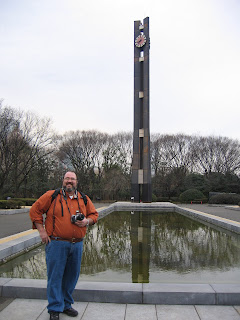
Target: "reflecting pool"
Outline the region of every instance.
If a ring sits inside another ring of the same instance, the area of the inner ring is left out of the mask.
[[[97,224],[89,228],[85,241],[80,281],[97,281],[145,283],[163,282],[194,283],[240,283],[240,236],[229,232],[213,228],[213,227],[191,219],[178,213],[160,212],[128,212],[114,212],[99,220]],[[46,279],[46,271],[44,246],[41,246],[5,264],[0,267],[0,277]]]

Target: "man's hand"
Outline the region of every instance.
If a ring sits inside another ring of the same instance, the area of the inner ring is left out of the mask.
[[[42,243],[46,243],[47,244],[49,242],[51,242],[51,240],[47,234],[46,230],[45,229],[42,224],[38,223],[35,223],[35,225],[39,232],[40,237],[42,241]]]
[[[92,221],[92,219],[90,219],[84,218],[84,219],[80,221],[78,220],[76,220],[75,224],[79,227],[84,227],[88,225],[90,225],[90,221]]]
[[[44,229],[40,232],[39,233],[42,240],[42,242],[48,244],[46,243],[51,242],[51,239],[49,238],[45,229]]]

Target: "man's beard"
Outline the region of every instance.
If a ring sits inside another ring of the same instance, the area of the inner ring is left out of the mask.
[[[72,186],[71,187],[63,186],[63,190],[66,192],[70,193],[76,190],[76,187]]]

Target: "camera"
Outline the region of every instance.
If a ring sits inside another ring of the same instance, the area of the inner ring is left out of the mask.
[[[76,211],[76,214],[71,216],[71,222],[74,223],[78,220],[81,221],[86,217],[81,213],[78,211]]]

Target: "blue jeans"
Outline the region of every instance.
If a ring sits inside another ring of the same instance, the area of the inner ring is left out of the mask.
[[[54,311],[57,312],[62,312],[66,309],[70,308],[72,303],[74,303],[72,296],[72,294],[78,280],[80,274],[81,262],[83,247],[83,241],[75,243],[71,243],[66,241],[61,241],[51,240],[51,242],[47,244],[45,249],[46,253],[47,274],[48,280],[47,288],[48,306],[48,312]]]

